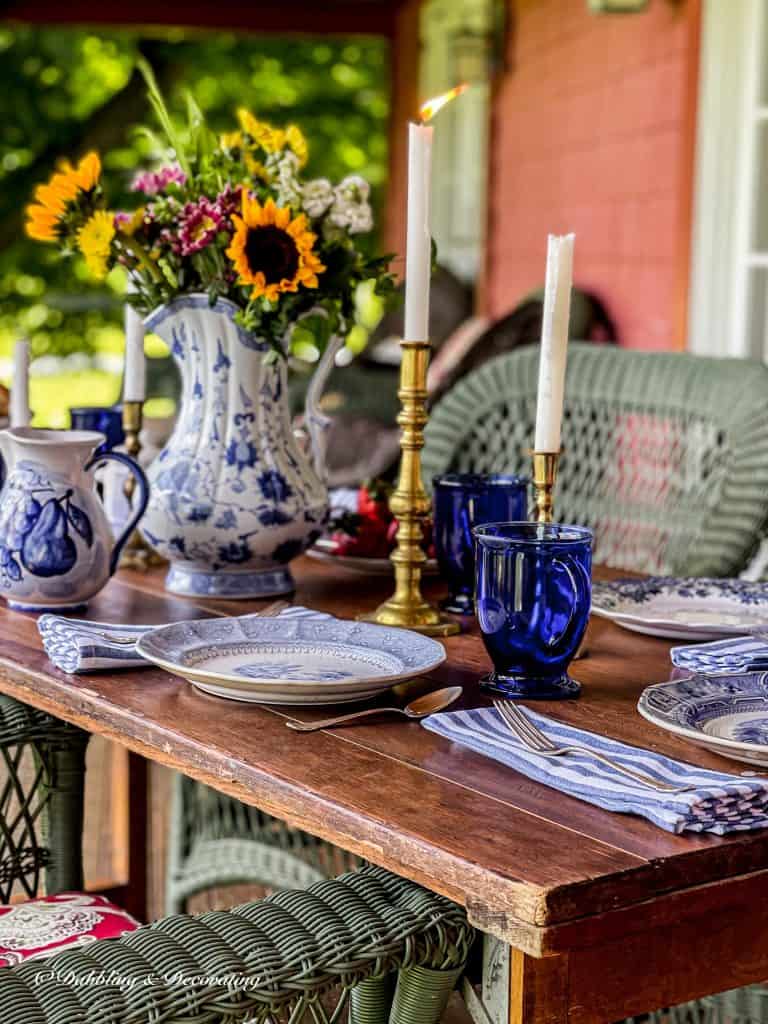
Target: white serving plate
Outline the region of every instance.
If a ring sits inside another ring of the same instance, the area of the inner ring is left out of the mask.
[[[710,579],[654,577],[643,580],[621,580],[592,583],[592,613],[635,632],[672,639],[703,640],[742,635],[761,627],[768,629],[768,584],[736,579]]]
[[[720,675],[694,675],[687,678],[653,685],[642,692],[637,709],[644,718],[663,729],[718,754],[746,763],[768,768],[768,672]]]
[[[447,657],[441,643],[411,631],[332,617],[264,617],[256,615],[175,623],[152,631],[140,639],[135,650],[143,657],[170,672],[188,680],[193,686],[217,696],[257,703],[310,704],[346,703],[376,696],[397,683],[433,669]]]
[[[391,576],[395,568],[389,558],[376,558],[370,557],[338,555],[333,552],[334,542],[329,538],[321,538],[305,553],[310,557],[328,564],[334,564],[341,568],[352,572],[385,576]],[[423,568],[424,575],[436,575],[439,571],[436,559],[428,559]]]

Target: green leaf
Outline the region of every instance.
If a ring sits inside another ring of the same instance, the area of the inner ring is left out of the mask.
[[[167,137],[170,144],[182,169],[187,175],[191,175],[191,166],[183,142],[174,125],[150,65],[144,58],[139,58],[136,65],[147,83],[148,97],[160,124]]]

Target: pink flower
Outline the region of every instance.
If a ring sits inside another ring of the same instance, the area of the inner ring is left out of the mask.
[[[179,223],[179,231],[178,240],[180,253],[184,256],[200,251],[214,239],[223,225],[224,219],[223,215],[209,199],[202,197],[196,202],[187,203],[184,208]]]
[[[177,165],[170,165],[155,172],[147,171],[138,173],[134,178],[131,185],[131,191],[140,191],[147,195],[154,195],[163,190],[170,184],[176,184],[182,187],[186,182],[186,174]]]
[[[227,220],[235,213],[239,213],[241,206],[241,185],[233,186],[228,182],[216,198],[214,205],[218,213]]]

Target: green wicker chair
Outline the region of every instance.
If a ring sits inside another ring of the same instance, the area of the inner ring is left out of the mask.
[[[320,881],[307,890],[283,891],[263,901],[249,903],[228,912],[211,911],[197,917],[171,916],[118,939],[100,941],[47,959],[0,970],[0,1002],[3,1024],[203,1024],[251,1024],[279,1017],[293,1024],[307,1014],[314,1024],[334,1024],[349,1001],[351,1022],[364,1024],[437,1024],[450,994],[463,969],[474,936],[463,912],[449,901],[375,867],[365,867],[334,880]]]
[[[595,529],[595,561],[610,566],[653,573],[726,577],[742,571],[761,540],[768,515],[768,368],[761,364],[731,359],[714,360],[686,354],[650,353],[576,343],[569,345],[562,456],[555,496],[555,517]],[[499,471],[528,473],[534,429],[539,347],[518,350],[491,361],[463,379],[434,409],[425,432],[423,463],[425,481],[445,471]]]
[[[448,900],[379,868],[366,866],[335,879],[318,881],[308,889],[278,892],[265,901],[249,903],[228,912],[212,911],[197,917],[176,914],[117,939],[98,940],[51,956],[0,969],[0,1018],[4,1024],[242,1024],[281,1017],[295,1024],[307,1013],[313,1024],[335,1024],[348,1002],[351,1021],[363,1024],[436,1024],[464,966],[474,934],[463,911]],[[82,888],[81,852],[86,733],[0,694],[0,750],[5,768],[0,770],[0,902],[7,903],[15,891],[32,899],[38,892],[44,872],[48,895]]]
[[[0,904],[8,903],[14,893],[32,898],[40,888],[44,871],[48,891],[57,892],[81,889],[83,884],[81,852],[84,802],[83,795],[86,750],[89,735],[44,713],[31,709],[8,697],[0,695],[0,890]]]

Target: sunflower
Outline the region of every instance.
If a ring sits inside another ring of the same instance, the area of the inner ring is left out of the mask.
[[[92,274],[98,278],[104,278],[109,268],[108,263],[113,239],[115,235],[114,214],[102,210],[94,213],[79,231],[77,236],[78,246],[84,257],[87,265]]]
[[[63,161],[48,183],[37,187],[34,194],[36,202],[26,207],[27,218],[26,231],[30,237],[40,241],[57,241],[64,230],[63,222],[69,211],[70,205],[77,202],[83,196],[89,196],[98,185],[101,169],[99,155],[91,151],[74,167],[67,161]]]
[[[276,147],[274,142],[276,130],[266,122],[260,121],[245,108],[239,108],[237,112],[238,119],[242,132],[248,135],[251,139],[268,153],[275,151]]]
[[[242,198],[242,216],[233,215],[235,233],[227,252],[238,273],[240,283],[253,285],[252,298],[263,296],[270,301],[276,301],[281,292],[297,292],[299,285],[315,289],[318,285],[318,274],[326,269],[313,249],[316,235],[307,229],[308,222],[304,213],[292,219],[289,207],[277,207],[271,198],[263,206],[244,191]]]
[[[308,156],[308,148],[306,140],[299,127],[292,124],[283,129],[277,129],[265,122],[259,121],[246,108],[240,108],[237,113],[242,132],[251,137],[267,154],[278,153],[287,147],[291,149],[298,159],[299,168],[303,168],[307,162]]]

